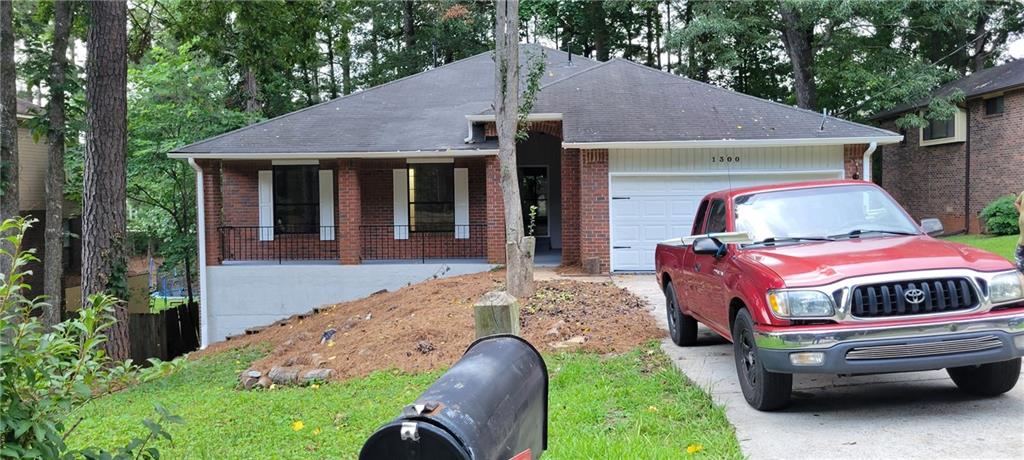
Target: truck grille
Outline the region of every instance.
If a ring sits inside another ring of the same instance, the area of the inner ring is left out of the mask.
[[[851,311],[853,316],[863,318],[874,318],[946,312],[971,309],[979,305],[979,298],[972,285],[966,278],[945,278],[941,279],[893,282],[858,286],[852,290]]]
[[[981,351],[1002,347],[1003,343],[999,338],[993,335],[986,336],[924,343],[860,347],[849,350],[846,355],[848,360],[862,360],[908,358]]]

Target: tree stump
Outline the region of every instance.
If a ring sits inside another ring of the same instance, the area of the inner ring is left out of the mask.
[[[485,294],[475,305],[474,310],[476,338],[499,334],[509,334],[520,335],[520,324],[519,305],[515,297],[504,291],[493,291]]]

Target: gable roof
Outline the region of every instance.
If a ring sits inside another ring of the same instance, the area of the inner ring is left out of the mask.
[[[532,114],[554,114],[562,119],[564,145],[580,144],[621,143],[651,142],[756,145],[775,142],[780,145],[897,142],[902,138],[896,133],[761,99],[619,59],[600,63],[574,55],[570,66],[567,53],[529,44],[521,46],[521,63],[543,50],[548,62]],[[493,116],[494,66],[491,51],[343,97],[293,112],[177,149],[171,157],[311,156],[330,156],[338,154],[430,153],[492,151],[498,147],[494,140],[466,144],[468,118],[477,121]]]
[[[35,104],[28,100],[16,98],[16,114],[27,117],[31,117],[42,111],[42,107]]]
[[[177,149],[174,156],[190,156],[201,157],[205,154],[253,153],[257,154],[419,151],[476,150],[497,148],[496,143],[466,144],[467,128],[466,115],[482,112],[492,106],[494,97],[494,65],[491,51],[471,57],[274,118]],[[553,81],[597,65],[596,61],[573,55],[570,66],[568,55],[564,52],[525,43],[520,49],[520,59],[525,67],[529,57],[543,51],[548,61],[542,83]]]
[[[770,101],[661,71],[623,59],[614,59],[600,65],[542,87],[534,107],[534,112],[561,112],[563,116],[563,139],[566,144],[633,142],[742,141],[797,140],[831,142],[841,139],[894,137],[893,141],[898,141],[899,135],[889,131],[822,115],[818,113]]]
[[[901,104],[871,117],[873,119],[886,119],[909,111],[927,106],[932,98],[947,96],[957,89],[963,91],[967,99],[975,98],[987,94],[1024,86],[1024,59],[1017,59],[1003,64],[978,71],[960,79],[948,83],[932,91],[928,97],[909,103]]]

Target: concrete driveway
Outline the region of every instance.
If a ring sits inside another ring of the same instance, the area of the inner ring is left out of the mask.
[[[681,371],[710,394],[716,402],[724,406],[745,454],[752,459],[867,459],[951,459],[1024,458],[1024,382],[1020,382],[1010,393],[996,398],[985,399],[960,394],[944,371],[852,377],[843,378],[827,375],[798,375],[794,377],[793,404],[782,412],[768,413],[756,411],[746,404],[737,379],[731,344],[702,326],[698,346],[679,348],[666,337],[662,342],[662,348]],[[616,284],[646,298],[661,327],[667,329],[664,298],[652,275],[613,276]]]

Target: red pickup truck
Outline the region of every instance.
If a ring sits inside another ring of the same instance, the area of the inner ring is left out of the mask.
[[[882,188],[860,181],[820,181],[734,189],[710,194],[701,200],[690,237],[662,242],[656,249],[656,277],[665,295],[670,336],[677,345],[686,346],[696,343],[698,321],[733,343],[735,365],[746,401],[757,410],[774,410],[788,405],[794,372],[850,375],[945,369],[960,390],[979,395],[999,395],[1012,389],[1019,378],[1024,345],[1024,277],[1008,260],[981,250],[931,237],[942,232],[940,221],[926,218],[919,226]]]

